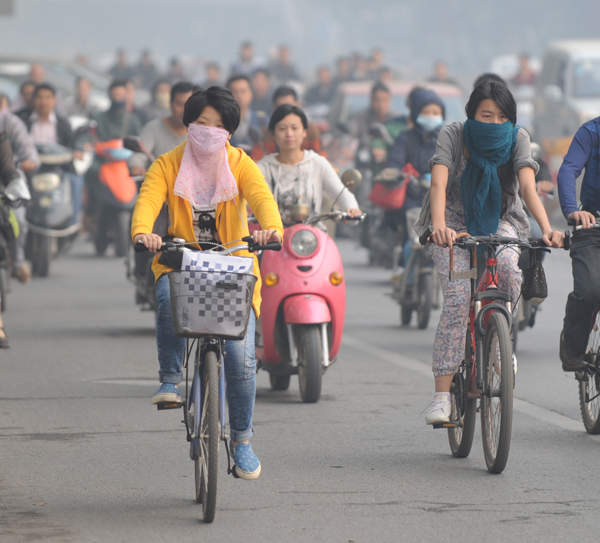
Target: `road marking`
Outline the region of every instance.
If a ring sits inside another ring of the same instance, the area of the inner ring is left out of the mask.
[[[430,378],[432,377],[432,372],[431,367],[419,361],[404,356],[390,350],[375,346],[367,342],[348,335],[343,337],[343,344],[366,353],[410,371],[422,374]],[[596,441],[600,441],[600,435],[585,434],[585,430],[582,422],[563,415],[519,398],[515,397],[513,401],[513,408],[517,411],[566,430],[581,433]]]

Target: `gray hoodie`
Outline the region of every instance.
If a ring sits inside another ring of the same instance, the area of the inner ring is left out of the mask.
[[[300,163],[293,165],[286,165],[279,162],[276,158],[276,154],[267,155],[257,163],[267,182],[282,213],[285,211],[286,207],[297,203],[310,205],[311,215],[322,213],[323,192],[333,201],[339,196],[335,207],[344,210],[359,207],[355,197],[349,190],[345,190],[340,178],[327,160],[311,150],[306,150]]]

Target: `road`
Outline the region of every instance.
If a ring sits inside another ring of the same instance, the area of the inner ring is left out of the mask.
[[[0,542],[168,542],[175,541],[322,542],[566,541],[596,533],[600,495],[592,475],[600,447],[599,439],[585,434],[579,415],[576,381],[562,372],[558,358],[558,341],[565,301],[571,284],[569,255],[557,250],[545,261],[551,297],[543,305],[534,328],[521,333],[512,443],[508,465],[503,475],[491,476],[485,467],[478,423],[471,457],[459,461],[450,455],[446,432],[425,427],[423,412],[432,398],[431,350],[439,312],[434,313],[428,330],[399,326],[399,309],[387,296],[389,271],[367,267],[365,253],[346,240],[339,242],[345,263],[348,293],[345,337],[339,358],[324,377],[322,401],[313,405],[301,404],[296,378],[287,392],[270,392],[266,373],[259,372],[253,445],[264,466],[260,479],[252,483],[227,477],[223,453],[217,514],[213,525],[203,525],[194,496],[193,473],[180,412],[157,412],[150,403],[158,375],[151,313],[138,311],[121,260],[93,258],[91,246],[80,241],[69,256],[53,263],[50,277],[24,286],[13,282],[5,320],[12,347],[0,353]]]

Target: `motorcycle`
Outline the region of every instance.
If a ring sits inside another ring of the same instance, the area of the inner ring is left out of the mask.
[[[402,171],[396,168],[385,168],[373,179],[374,183],[370,196],[371,206],[370,218],[365,226],[364,236],[370,240],[368,245],[369,255],[369,264],[389,268],[393,267],[394,261],[397,256],[394,252],[401,251],[403,242],[406,236],[401,210],[404,204],[404,199],[408,183],[421,184],[421,180],[416,176],[414,169],[405,167],[406,171]]]
[[[124,257],[130,244],[130,217],[134,206],[138,191],[135,181],[130,175],[127,161],[133,153],[131,150],[124,148],[122,138],[95,143],[96,158],[101,162],[98,173],[98,194],[97,221],[94,239],[97,256],[103,256],[110,243],[114,243],[116,256]]]
[[[79,222],[74,223],[75,206],[73,200],[71,180],[64,167],[73,163],[73,150],[59,145],[48,145],[44,144],[37,147],[41,165],[38,171],[32,175],[30,183],[32,198],[26,213],[28,232],[26,243],[26,256],[32,263],[34,276],[44,277],[48,275],[51,261],[59,255],[67,251],[77,236],[80,229]]]
[[[422,246],[413,228],[420,214],[420,208],[412,208],[406,211],[407,225],[407,230],[413,234],[403,248],[398,246],[394,248],[394,270],[392,282],[393,288],[391,296],[401,307],[400,316],[401,324],[406,326],[410,324],[413,312],[417,313],[417,325],[419,329],[426,329],[430,318],[431,309],[438,309],[440,305],[440,298],[441,286],[430,255],[427,248]],[[404,255],[405,267],[403,273],[399,273],[399,260]],[[403,254],[408,250],[409,254]]]
[[[155,290],[155,278],[152,269],[154,254],[147,252],[135,252],[133,244],[129,242],[126,257],[126,278],[135,285],[135,303],[140,306],[142,310],[151,310],[156,311],[157,305]],[[139,137],[127,136],[123,142],[124,147],[132,152],[145,154],[152,163],[155,159],[154,155],[148,151]],[[154,225],[153,233],[163,236],[167,234],[169,225],[168,208],[164,205]],[[133,177],[139,191],[145,175]]]
[[[3,313],[7,307],[7,295],[9,291],[11,264],[9,245],[11,241],[16,240],[19,234],[19,225],[16,217],[12,209],[28,204],[31,200],[31,194],[27,185],[26,178],[22,171],[18,170],[19,176],[14,179],[4,188],[0,190],[0,239],[0,309]]]
[[[348,214],[340,211],[333,211],[309,218],[309,208],[305,205],[293,205],[290,211],[290,217],[295,224],[286,228],[282,251],[276,255],[271,252],[264,253],[261,260],[262,292],[262,310],[256,347],[256,355],[260,367],[269,372],[271,389],[276,390],[288,390],[292,375],[298,374],[302,402],[315,403],[320,399],[322,375],[335,360],[339,351],[343,332],[345,312],[345,281],[341,257],[333,240],[322,229],[313,226],[324,220],[352,220]],[[360,181],[360,172],[350,169],[342,177],[346,190]],[[353,219],[359,221],[365,219],[363,215]]]

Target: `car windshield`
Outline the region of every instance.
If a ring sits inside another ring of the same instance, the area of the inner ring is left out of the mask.
[[[340,123],[346,123],[356,113],[361,110],[366,109],[369,105],[369,95],[359,94],[346,94],[344,98],[340,115]],[[464,120],[465,116],[464,108],[464,104],[461,98],[457,97],[441,97],[446,106],[446,123]],[[407,115],[409,111],[406,105],[406,95],[394,95],[392,98],[391,109],[397,113]]]
[[[575,64],[573,70],[573,96],[577,98],[596,98],[600,97],[600,59],[591,59],[589,60],[581,61]]]

